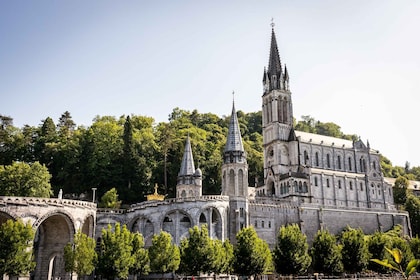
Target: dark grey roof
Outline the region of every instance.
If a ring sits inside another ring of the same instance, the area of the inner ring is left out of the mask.
[[[227,138],[227,142],[224,150],[225,152],[230,151],[244,151],[241,135],[240,129],[235,108],[234,102],[233,102],[231,118],[230,119],[229,129]]]
[[[268,72],[269,77],[271,77],[271,75],[277,75],[278,80],[282,71],[281,63],[278,49],[275,35],[274,30],[275,29],[272,29],[272,33],[271,42],[270,52],[269,63],[267,72]]]
[[[187,136],[184,152],[181,164],[181,167],[178,175],[181,176],[188,175],[192,175],[195,173],[195,169],[192,151],[191,147],[190,140],[189,136]]]

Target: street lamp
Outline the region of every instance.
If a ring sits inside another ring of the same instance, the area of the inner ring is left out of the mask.
[[[95,203],[95,196],[97,188],[92,188],[93,194],[92,202]]]

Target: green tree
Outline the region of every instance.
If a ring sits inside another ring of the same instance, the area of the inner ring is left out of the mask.
[[[337,274],[342,272],[343,268],[341,252],[341,248],[337,244],[335,236],[331,234],[326,230],[319,230],[315,236],[312,246],[311,250],[312,260],[312,266],[314,271],[323,273],[328,274]]]
[[[395,182],[393,188],[394,203],[402,205],[406,202],[407,198],[407,191],[409,183],[409,181],[406,177],[400,176],[395,180]]]
[[[414,236],[420,235],[420,199],[411,193],[410,196],[409,194],[405,203],[405,210],[409,213],[410,221],[412,232]]]
[[[272,256],[268,245],[265,241],[258,237],[257,233],[253,227],[246,227],[239,231],[236,237],[237,243],[234,252],[235,257],[234,266],[234,270],[237,274],[241,275],[250,276],[254,275],[255,276],[260,274],[269,272],[273,269]]]
[[[130,269],[130,273],[134,275],[138,274],[143,275],[147,274],[150,270],[149,259],[148,250],[144,248],[144,239],[141,233],[135,232],[136,233],[131,233],[132,237],[132,256],[134,259],[134,263],[132,267]]]
[[[104,208],[118,209],[121,205],[121,201],[118,200],[118,194],[116,188],[112,188],[104,194],[101,198],[99,205],[99,207]]]
[[[181,243],[180,250],[181,259],[180,266],[180,271],[186,274],[191,275],[198,275],[202,273],[210,272],[212,264],[212,261],[214,258],[211,246],[212,245],[211,240],[208,234],[208,230],[206,224],[200,227],[196,226],[189,229],[189,236],[187,239],[183,239]]]
[[[97,259],[97,255],[95,250],[96,244],[94,239],[79,231],[74,235],[74,239],[72,243],[68,243],[64,248],[64,252],[65,270],[72,273],[75,272],[78,277],[91,274],[95,267]]]
[[[219,239],[210,240],[212,244],[210,248],[212,251],[210,255],[212,256],[211,263],[209,271],[217,274],[227,273],[228,274],[232,272],[233,266],[232,268],[234,258],[233,251],[233,247],[228,240],[223,242]]]
[[[306,272],[311,262],[311,258],[308,252],[308,245],[306,235],[303,234],[297,224],[290,224],[292,225],[282,226],[280,229],[278,234],[276,246],[273,252],[273,256],[275,267],[277,272],[281,274],[301,274]]]
[[[174,272],[179,269],[180,261],[180,252],[178,247],[176,244],[172,244],[172,238],[170,234],[162,230],[159,235],[153,235],[152,244],[149,248],[150,266],[151,271],[155,273],[160,273],[162,274],[170,272]]]
[[[368,237],[368,247],[371,258],[376,259],[384,259],[388,257],[386,247],[391,248],[392,244],[392,241],[390,237],[386,233],[380,232],[375,232],[375,233],[369,236]],[[370,262],[367,267],[371,270],[383,273],[388,271],[383,266],[379,266],[378,264]]]
[[[14,162],[12,165],[0,166],[0,194],[6,196],[19,196],[42,197],[48,197],[52,194],[50,182],[51,175],[49,173],[47,168],[38,162],[32,164],[28,164],[23,162]]]
[[[420,239],[417,235],[416,237],[410,239],[409,242],[410,247],[414,258],[416,259],[420,259]]]
[[[117,277],[120,279],[128,279],[130,269],[134,266],[136,259],[132,254],[133,250],[133,236],[126,226],[121,227],[118,222],[113,229],[111,225],[108,225],[107,229],[102,229],[100,248],[98,255],[98,261],[97,270],[98,274],[104,277],[113,279]]]
[[[354,273],[363,271],[367,267],[369,259],[370,258],[368,248],[363,231],[360,229],[355,229],[348,227],[341,233],[342,255],[342,259],[344,270],[347,272]]]
[[[21,220],[14,221],[10,219],[0,225],[0,279],[5,274],[11,276],[17,276],[28,273],[35,268],[35,265],[32,248],[33,239],[35,234],[34,231],[29,223],[25,224]]]

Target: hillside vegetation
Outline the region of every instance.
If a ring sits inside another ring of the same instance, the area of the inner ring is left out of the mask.
[[[88,200],[92,195],[92,188],[97,188],[98,198],[107,191],[115,187],[124,205],[145,200],[145,195],[153,192],[153,187],[156,182],[159,187],[159,193],[165,194],[169,197],[174,197],[176,182],[184,149],[186,137],[190,136],[195,165],[203,171],[203,194],[220,194],[222,154],[224,149],[230,116],[220,116],[210,113],[202,113],[175,108],[169,116],[167,122],[156,123],[152,117],[134,115],[117,117],[111,116],[97,116],[89,127],[79,126],[73,121],[70,112],[64,112],[56,124],[49,116],[36,127],[26,125],[20,128],[13,126],[13,118],[0,115],[0,165],[8,166],[15,162],[33,163],[38,162],[46,167],[51,175],[51,186],[56,196],[61,188],[66,198],[71,194],[75,197],[84,196]],[[248,156],[250,187],[262,182],[263,175],[262,124],[261,111],[249,113],[237,111],[245,148]],[[341,132],[340,126],[331,122],[323,123],[309,116],[303,116],[301,120],[294,123],[297,130],[354,140],[359,138],[355,135],[347,135]],[[394,177],[404,176],[412,180],[420,180],[420,167],[410,168],[408,163],[403,167],[394,166],[386,157],[382,157],[381,165],[385,176]]]

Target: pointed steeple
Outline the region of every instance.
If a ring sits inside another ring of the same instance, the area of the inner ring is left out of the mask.
[[[264,95],[268,94],[269,91],[274,90],[289,90],[289,75],[286,68],[283,69],[282,66],[278,49],[275,32],[274,31],[274,24],[272,21],[271,26],[272,26],[271,41],[269,59],[268,68],[264,70],[263,82],[264,90]]]
[[[268,74],[271,78],[272,75],[276,75],[278,80],[280,78],[282,71],[281,63],[275,35],[274,28],[274,24],[272,24],[273,29],[272,27],[271,43],[269,61],[268,70]]]
[[[193,175],[195,171],[195,169],[192,151],[190,141],[189,135],[188,134],[184,150],[183,159],[182,157],[181,167],[178,176]]]
[[[228,131],[227,142],[224,151],[226,152],[239,151],[243,152],[244,150],[241,135],[240,129],[239,125],[235,108],[234,101],[233,101],[231,118],[230,119],[229,129]]]

